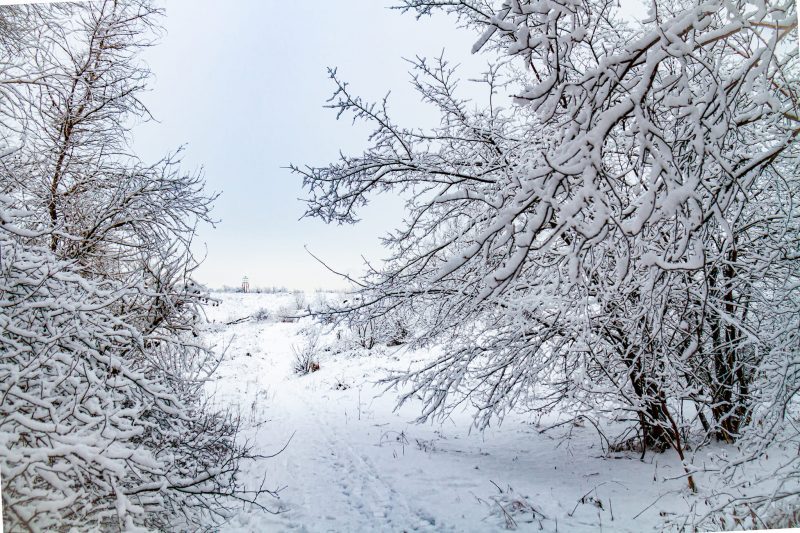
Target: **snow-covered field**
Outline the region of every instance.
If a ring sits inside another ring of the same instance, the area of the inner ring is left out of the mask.
[[[300,377],[292,371],[293,346],[301,346],[305,340],[303,329],[313,325],[309,318],[287,323],[275,318],[281,308],[292,309],[295,296],[291,294],[217,294],[222,303],[207,310],[212,324],[207,339],[228,350],[210,391],[217,406],[239,409],[244,421],[244,436],[255,443],[257,453],[271,455],[289,443],[281,454],[251,466],[247,474],[254,485],[266,478],[269,488],[282,487],[279,500],[272,502],[276,515],[245,509],[224,529],[231,531],[488,531],[515,528],[522,531],[636,531],[661,530],[666,519],[688,509],[682,468],[674,453],[648,454],[642,462],[638,453],[604,455],[595,430],[568,424],[542,434],[541,429],[557,420],[536,421],[523,414],[509,415],[501,426],[484,431],[470,431],[470,411],[457,414],[443,423],[414,424],[420,405],[410,404],[395,412],[397,394],[376,384],[388,368],[404,368],[430,354],[377,345],[371,350],[319,351],[319,371]],[[224,324],[262,311],[272,318],[250,319],[231,325]],[[322,347],[341,343],[332,332],[319,341]],[[564,432],[571,432],[572,438],[564,441]]]

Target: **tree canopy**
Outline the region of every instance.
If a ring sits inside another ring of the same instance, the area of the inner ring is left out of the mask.
[[[406,220],[384,240],[390,258],[359,281],[362,297],[357,305],[331,311],[371,322],[402,316],[415,320],[416,344],[445,343],[440,358],[391,378],[409,398],[424,398],[423,419],[445,415],[467,401],[474,407],[476,425],[483,428],[515,407],[546,413],[554,408],[593,423],[610,449],[674,450],[683,458],[690,489],[695,490],[688,450],[711,440],[742,442],[757,457],[771,442],[798,438],[793,424],[800,381],[800,324],[797,141],[800,124],[796,3],[652,1],[646,20],[629,20],[616,2],[604,0],[525,0],[488,1],[406,0],[396,8],[422,17],[443,11],[476,32],[475,52],[492,58],[483,80],[486,98],[480,102],[459,97],[457,72],[444,57],[413,62],[412,81],[422,100],[439,110],[440,126],[427,130],[397,124],[388,112],[387,102],[370,103],[357,96],[333,69],[332,109],[374,126],[367,150],[322,167],[294,167],[308,190],[307,216],[351,224],[373,193],[392,191],[406,198]]]

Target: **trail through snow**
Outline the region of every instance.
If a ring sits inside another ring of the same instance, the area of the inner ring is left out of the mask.
[[[214,402],[221,407],[238,409],[244,420],[244,437],[254,443],[256,453],[270,455],[287,445],[279,455],[249,466],[247,476],[254,485],[265,479],[269,488],[282,487],[279,500],[270,502],[277,515],[244,509],[224,527],[225,531],[499,531],[509,528],[533,531],[659,531],[664,517],[685,508],[680,464],[669,453],[641,460],[634,454],[604,457],[597,435],[591,428],[569,426],[542,434],[538,425],[522,414],[509,417],[502,426],[482,432],[470,431],[469,411],[440,424],[414,424],[420,404],[395,409],[397,394],[376,384],[388,367],[403,368],[430,355],[381,346],[360,353],[319,350],[320,371],[302,377],[292,373],[293,346],[302,344],[302,330],[311,324],[309,319],[285,323],[274,319],[280,308],[291,307],[292,294],[218,294],[221,304],[208,310],[213,323],[207,339],[228,350],[215,381],[207,386]],[[252,315],[264,309],[274,318],[260,321],[252,319],[228,326],[223,324]],[[558,439],[567,431],[574,433],[571,440]]]

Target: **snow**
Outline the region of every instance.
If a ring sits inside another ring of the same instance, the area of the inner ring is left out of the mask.
[[[373,350],[351,349],[338,352],[335,334],[325,333],[319,357],[320,370],[302,377],[292,373],[293,347],[304,344],[303,329],[313,325],[310,317],[284,323],[276,316],[293,305],[294,294],[213,294],[220,304],[207,310],[211,324],[206,339],[228,349],[225,358],[208,390],[214,404],[239,410],[243,419],[243,437],[255,443],[257,453],[271,456],[288,444],[280,454],[252,465],[247,472],[252,484],[283,488],[272,506],[279,515],[243,508],[224,529],[230,531],[298,530],[303,531],[488,531],[515,528],[522,531],[638,531],[661,530],[665,519],[687,510],[686,486],[681,465],[674,453],[647,454],[643,461],[633,452],[604,455],[595,429],[566,424],[542,433],[542,429],[557,423],[557,419],[536,421],[522,413],[508,414],[502,426],[470,432],[471,413],[468,409],[441,423],[414,424],[422,403],[410,401],[395,411],[398,394],[377,384],[388,368],[403,369],[432,357],[432,353],[378,345]],[[272,320],[251,320],[225,325],[263,309],[270,312]]]

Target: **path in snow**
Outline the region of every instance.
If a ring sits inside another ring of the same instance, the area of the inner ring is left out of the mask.
[[[542,434],[522,416],[511,417],[498,429],[470,433],[468,413],[440,425],[410,423],[420,407],[412,405],[394,412],[396,397],[374,384],[386,366],[407,366],[409,357],[425,357],[377,348],[363,356],[320,354],[321,371],[300,378],[292,373],[292,345],[302,343],[301,330],[308,322],[249,321],[217,329],[209,337],[228,350],[215,382],[209,388],[217,405],[239,409],[245,420],[245,436],[256,444],[256,453],[272,454],[292,438],[282,454],[253,466],[247,474],[255,485],[265,476],[271,486],[285,486],[273,507],[284,511],[276,516],[245,509],[224,529],[230,531],[489,531],[505,529],[504,513],[510,514],[519,530],[542,531],[639,531],[659,529],[663,513],[673,513],[681,503],[682,480],[664,480],[679,475],[680,465],[665,454],[642,462],[634,456],[603,460],[595,434],[585,428],[574,428],[578,437],[567,443]],[[222,294],[222,304],[209,310],[209,318],[220,324],[249,315],[264,307],[273,313],[292,302],[292,295]],[[547,518],[520,510],[528,503]],[[671,492],[635,519],[637,514],[666,492]]]

